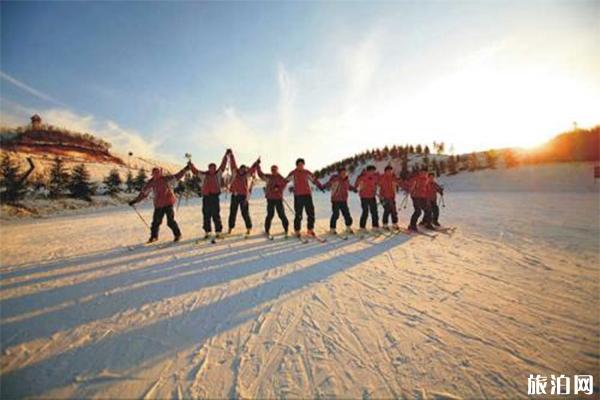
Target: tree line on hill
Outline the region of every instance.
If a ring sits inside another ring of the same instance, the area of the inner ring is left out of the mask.
[[[484,168],[496,168],[499,157],[503,156],[507,165],[514,168],[518,163],[515,152],[511,150],[504,150],[500,151],[490,150],[484,153],[484,157],[482,161],[477,153],[462,155],[444,155],[445,144],[434,142],[433,147],[435,151],[435,156],[431,152],[429,146],[423,145],[386,146],[380,149],[368,150],[329,165],[315,172],[316,177],[321,177],[335,173],[342,166],[350,173],[370,163],[384,160],[399,161],[401,166],[399,173],[401,177],[406,178],[412,173],[426,167],[438,176],[443,174],[454,175],[461,171],[473,171]]]
[[[445,143],[434,142],[433,147],[437,156],[433,156],[428,146],[419,145],[387,146],[383,148],[364,151],[315,171],[316,177],[322,177],[335,173],[342,165],[350,174],[369,163],[385,160],[401,162],[400,176],[404,178],[412,173],[425,167],[434,172],[439,178],[442,174],[453,175],[463,171],[473,172],[477,170],[489,168],[493,169],[497,167],[500,160],[504,162],[505,167],[512,168],[522,164],[534,164],[555,162],[600,161],[600,125],[588,129],[576,129],[560,134],[540,148],[527,151],[517,151],[513,149],[490,150],[478,153],[473,153],[461,155],[444,155]]]
[[[31,125],[14,128],[0,127],[0,146],[4,148],[8,148],[20,145],[26,145],[30,144],[45,145],[51,144],[62,145],[75,145],[97,151],[108,152],[111,147],[110,143],[89,133],[81,133],[47,124],[42,124],[39,128],[34,130]]]

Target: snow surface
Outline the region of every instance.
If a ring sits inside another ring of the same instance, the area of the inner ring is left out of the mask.
[[[148,238],[147,229],[129,207],[102,208],[92,212],[1,223],[0,286],[1,328],[0,397],[105,398],[275,397],[430,398],[526,398],[528,374],[594,374],[595,394],[600,374],[600,205],[598,191],[568,190],[560,191],[447,192],[441,223],[459,227],[452,236],[440,233],[436,238],[398,235],[391,238],[303,243],[292,239],[231,238],[215,245],[193,243],[200,232],[200,201],[182,204],[177,216],[185,238],[179,246],[127,248]],[[329,212],[328,195],[316,194],[317,228],[325,231]],[[250,204],[256,233],[263,227],[264,200],[256,198]],[[448,186],[472,188],[461,176],[449,178]],[[171,241],[171,232],[162,224],[161,244]],[[139,208],[146,219],[152,217],[149,203]],[[358,221],[357,197],[352,197],[353,218]],[[481,171],[494,174],[498,183],[507,175],[499,171]],[[400,211],[401,224],[407,224],[409,209]],[[223,198],[222,217],[229,215]],[[275,218],[274,229],[282,229]],[[241,218],[236,231],[242,231]]]

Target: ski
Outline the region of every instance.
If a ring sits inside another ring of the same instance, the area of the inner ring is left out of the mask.
[[[450,235],[454,234],[457,228],[458,227],[452,226],[454,227],[440,227],[435,229],[435,232],[439,232],[445,234]]]
[[[312,234],[307,234],[306,236],[309,240],[312,239],[313,239],[319,242],[320,243],[326,243],[327,241],[327,239],[319,236],[320,235]]]
[[[146,248],[159,249],[164,249],[170,247],[178,246],[187,243],[185,242],[180,241],[176,242],[173,241],[169,242],[161,242],[143,243],[135,245],[130,246],[126,246],[129,251],[134,251],[140,249]]]
[[[426,232],[420,231],[413,231],[408,229],[400,228],[400,231],[405,234],[410,235],[420,235],[428,237],[432,239],[432,240],[436,238],[437,236],[437,234],[431,234]]]
[[[295,234],[297,233],[293,234],[293,237],[299,240],[301,243],[306,244],[310,241],[308,239],[305,235],[298,233],[299,234]]]

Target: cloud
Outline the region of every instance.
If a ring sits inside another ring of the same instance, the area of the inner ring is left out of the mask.
[[[294,104],[297,93],[297,85],[290,73],[282,62],[279,61],[277,71],[277,78],[279,90],[279,102],[278,109],[281,125],[281,135],[287,138],[293,126],[294,108]]]
[[[23,82],[18,80],[2,71],[0,71],[0,78],[10,83],[15,86],[39,99],[44,100],[51,103],[62,106],[65,106],[65,104],[56,99],[49,95],[37,90]]]

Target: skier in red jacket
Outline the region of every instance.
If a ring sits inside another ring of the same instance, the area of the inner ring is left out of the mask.
[[[358,190],[361,202],[361,207],[362,211],[359,223],[360,229],[361,231],[365,231],[369,212],[371,215],[372,225],[373,229],[379,229],[378,213],[376,197],[380,174],[379,176],[374,165],[369,165],[358,177],[355,183],[354,187]]]
[[[257,171],[259,178],[266,182],[265,192],[265,196],[267,200],[267,213],[264,224],[266,236],[270,236],[270,231],[272,220],[276,211],[282,223],[285,233],[286,239],[288,235],[289,222],[286,216],[283,204],[283,200],[284,190],[288,182],[279,172],[278,167],[275,165],[271,166],[271,174],[264,174],[261,169],[260,164],[260,157],[257,166]]]
[[[426,222],[425,227],[428,229],[435,229],[431,224],[431,210],[430,203],[428,198],[429,194],[430,180],[427,173],[427,168],[425,167],[410,179],[410,186],[409,190],[413,203],[414,211],[412,215],[408,229],[412,231],[418,231],[416,224],[422,212],[424,213],[424,219]]]
[[[351,190],[355,191],[356,189],[350,183],[345,167],[341,166],[338,170],[338,174],[331,176],[329,180],[323,187],[331,190],[332,215],[330,221],[330,234],[335,235],[337,234],[336,229],[337,221],[341,213],[344,219],[347,234],[352,234],[353,232],[351,227],[353,222],[348,205],[348,192]]]
[[[209,237],[212,229],[211,222],[213,222],[215,227],[216,237],[221,238],[222,224],[220,214],[220,207],[219,198],[221,191],[223,177],[223,173],[225,169],[231,149],[227,150],[218,169],[215,163],[209,163],[207,171],[201,171],[196,168],[191,161],[188,164],[193,174],[201,178],[202,182],[202,199],[203,229],[205,232],[205,239]]]
[[[398,179],[394,173],[392,166],[389,165],[385,167],[384,174],[380,178],[379,184],[380,188],[379,193],[384,210],[382,222],[383,222],[383,229],[389,230],[388,225],[389,219],[391,215],[392,227],[393,230],[398,230],[398,216],[395,198],[399,187],[399,183]]]
[[[437,227],[441,226],[440,225],[439,220],[439,207],[437,203],[437,196],[438,192],[442,197],[444,191],[443,187],[438,184],[435,180],[435,175],[432,171],[429,175],[430,183],[428,187],[428,197],[429,205],[431,209],[431,224]],[[427,225],[427,221],[425,215],[419,225]]]
[[[250,168],[242,164],[238,169],[233,152],[230,152],[230,164],[232,172],[232,181],[230,186],[231,198],[228,225],[228,234],[231,234],[235,225],[238,209],[239,207],[241,209],[241,213],[245,223],[246,231],[246,235],[250,235],[252,227],[252,222],[249,213],[249,204],[250,186],[257,168],[258,159]]]
[[[293,183],[294,197],[294,212],[295,210],[294,227],[295,235],[300,238],[301,223],[304,210],[306,210],[307,218],[307,234],[310,236],[315,236],[314,228],[315,222],[315,214],[314,205],[311,192],[310,181],[322,191],[323,188],[320,182],[314,176],[311,172],[305,169],[305,163],[304,159],[300,158],[296,160],[296,168],[289,173],[285,180]]]
[[[179,241],[181,237],[181,232],[175,220],[173,206],[176,202],[176,198],[173,192],[171,185],[183,177],[189,167],[187,166],[174,175],[163,175],[161,169],[156,167],[152,169],[152,178],[145,184],[136,198],[128,203],[132,206],[145,198],[152,192],[154,199],[154,211],[152,220],[150,237],[148,243],[154,242],[158,240],[159,228],[165,215],[167,216],[167,224],[173,233],[175,242]]]

